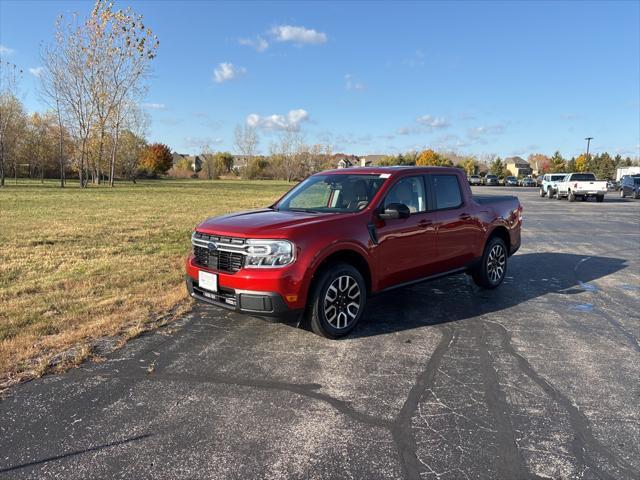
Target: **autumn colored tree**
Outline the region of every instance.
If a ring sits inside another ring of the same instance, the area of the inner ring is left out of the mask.
[[[490,173],[499,177],[503,177],[505,176],[506,166],[504,162],[502,161],[500,157],[496,157],[490,164],[489,167],[489,171]]]
[[[141,168],[151,175],[165,174],[172,166],[173,160],[173,156],[168,146],[160,143],[155,143],[149,145],[141,151],[139,164]]]
[[[556,151],[549,161],[549,173],[558,173],[566,171],[566,163],[559,151]]]
[[[416,165],[421,166],[450,166],[452,165],[451,161],[431,149],[428,149],[421,152],[418,156],[416,160]]]
[[[575,170],[578,172],[584,172],[588,171],[588,166],[589,162],[586,155],[585,154],[581,154],[576,158],[575,163]]]
[[[461,165],[467,175],[473,175],[477,172],[478,166],[476,161],[474,157],[468,157],[463,161]]]

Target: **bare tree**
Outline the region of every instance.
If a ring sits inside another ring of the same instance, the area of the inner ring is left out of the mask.
[[[16,119],[22,114],[22,106],[18,98],[18,86],[23,72],[14,64],[0,60],[0,187],[5,186],[6,166],[7,141],[15,124]],[[14,176],[16,169],[14,160]]]
[[[243,158],[244,167],[246,166],[250,159],[255,155],[257,146],[259,142],[259,138],[255,127],[240,124],[236,126],[234,133],[234,142],[237,149]]]
[[[148,72],[149,62],[155,57],[159,42],[150,29],[143,24],[141,15],[137,15],[130,9],[114,11],[111,3],[104,0],[97,0],[90,16],[83,22],[79,22],[76,16],[68,23],[61,16],[56,25],[56,42],[46,50],[43,56],[45,67],[43,78],[43,93],[58,112],[61,123],[65,120],[69,122],[80,146],[79,171],[81,186],[85,186],[89,161],[88,146],[89,137],[96,131],[98,150],[91,169],[94,180],[99,182],[102,175],[102,159],[108,127],[112,130],[111,140],[112,144],[109,168],[109,183],[113,187],[119,133],[126,114],[130,109],[127,105],[139,97],[144,90],[141,82]]]

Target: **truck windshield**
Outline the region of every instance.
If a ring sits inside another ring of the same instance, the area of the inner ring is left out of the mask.
[[[585,173],[581,174],[573,174],[571,177],[571,181],[595,181],[596,179],[594,174],[590,173]]]
[[[282,198],[275,206],[275,210],[289,211],[325,212],[329,213],[356,212],[365,208],[369,203],[386,179],[387,175],[383,176],[376,174],[330,174],[326,175],[315,175],[303,181]]]

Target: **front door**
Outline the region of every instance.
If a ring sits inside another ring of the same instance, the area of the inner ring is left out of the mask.
[[[419,175],[400,178],[391,188],[383,201],[382,208],[392,203],[402,203],[408,207],[411,213],[408,218],[387,220],[376,220],[376,233],[378,241],[375,253],[377,269],[380,274],[380,289],[418,279],[433,274],[432,263],[437,254],[436,247],[436,213],[428,211],[424,177]]]

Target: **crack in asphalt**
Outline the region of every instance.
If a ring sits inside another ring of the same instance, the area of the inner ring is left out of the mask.
[[[496,440],[498,444],[500,453],[496,458],[496,467],[500,474],[500,478],[516,479],[537,478],[529,472],[519,449],[511,419],[512,412],[500,383],[494,364],[494,360],[487,343],[487,323],[476,323],[473,328],[476,338],[480,359],[480,365],[484,386],[485,401],[490,415],[493,419],[496,430]]]
[[[392,421],[360,412],[345,401],[319,391],[323,385],[313,383],[307,384],[300,384],[269,380],[243,378],[216,374],[204,375],[173,374],[161,371],[156,373],[119,372],[112,374],[100,372],[99,376],[108,377],[112,376],[122,380],[126,379],[156,381],[170,381],[196,383],[222,384],[289,392],[327,403],[337,411],[360,423],[388,430],[397,448],[400,461],[406,478],[411,480],[418,479],[425,466],[418,458],[416,452],[417,448],[412,432],[411,421],[416,412],[424,392],[431,389],[443,358],[457,337],[458,331],[449,327],[441,327],[442,338],[423,370],[419,373],[401,409]],[[87,370],[87,376],[93,376]]]
[[[599,478],[610,479],[620,478],[603,471],[588,455],[587,450],[598,454],[619,471],[625,478],[634,479],[640,477],[640,472],[627,462],[617,457],[605,446],[595,438],[588,419],[584,413],[580,411],[579,407],[555,388],[533,368],[527,359],[517,352],[511,342],[511,332],[498,322],[491,322],[485,321],[485,325],[489,323],[498,327],[496,330],[501,338],[501,344],[505,351],[515,359],[522,372],[538,385],[544,392],[567,412],[570,424],[575,436],[572,446],[574,454],[578,460],[583,465],[592,469]]]
[[[415,383],[411,389],[400,411],[393,422],[391,432],[400,455],[402,465],[406,478],[411,479],[419,478],[424,465],[417,457],[417,448],[415,439],[412,433],[411,420],[418,408],[418,404],[426,390],[432,388],[442,359],[457,337],[459,331],[446,327],[441,328],[442,338],[428,362],[425,369],[419,374]]]

